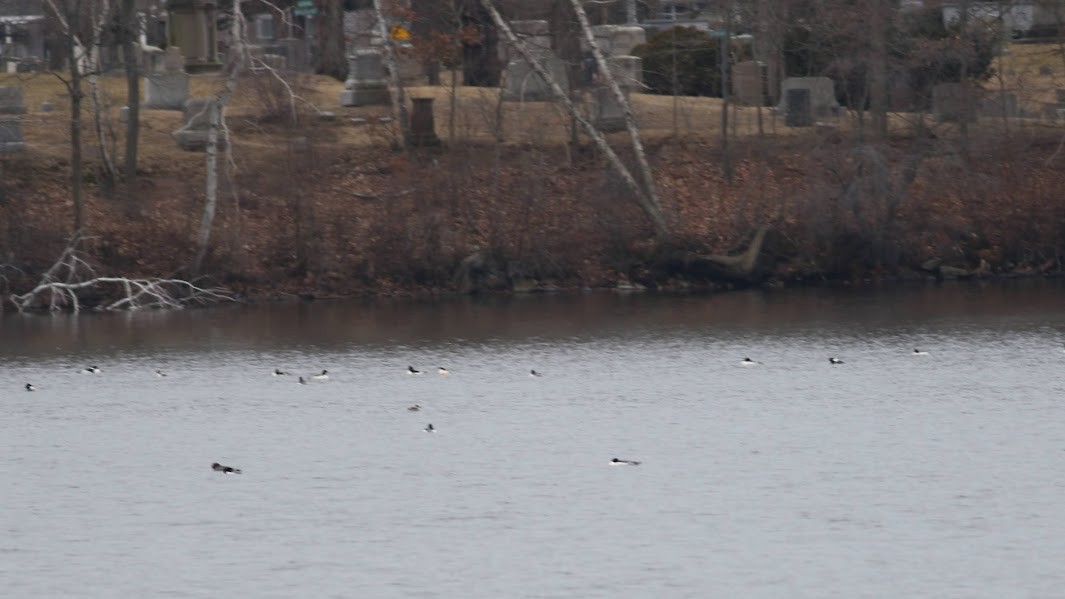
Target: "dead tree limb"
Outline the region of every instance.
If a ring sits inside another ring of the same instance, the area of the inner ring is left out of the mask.
[[[691,251],[684,257],[684,263],[688,269],[706,271],[722,277],[740,280],[746,280],[750,279],[759,258],[769,226],[762,226],[757,229],[747,249],[741,254],[732,256],[721,254],[699,254]]]

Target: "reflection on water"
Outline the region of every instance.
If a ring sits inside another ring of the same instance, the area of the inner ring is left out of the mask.
[[[929,331],[977,320],[982,328],[1054,327],[1065,332],[1061,306],[1065,287],[1058,281],[1024,281],[885,289],[812,289],[771,292],[752,291],[712,295],[613,294],[609,293],[520,297],[452,298],[436,301],[366,301],[230,306],[175,312],[151,311],[134,313],[70,315],[8,316],[0,320],[0,356],[48,356],[90,349],[104,353],[130,351],[199,351],[287,347],[339,348],[353,344],[372,345],[492,342],[697,334],[706,335],[790,335],[816,329],[835,335],[869,335],[881,330]]]
[[[6,596],[349,597],[1056,597],[1065,583],[1065,380],[1065,287],[1057,283],[1028,282],[883,290],[806,290],[691,296],[589,294],[576,296],[271,305],[165,313],[0,318],[0,487],[0,585]],[[239,477],[210,471],[216,461],[244,469]],[[331,380],[296,384],[325,367]],[[613,457],[642,461],[638,467],[610,467]],[[79,374],[90,363],[101,367],[101,375]],[[410,363],[427,374],[406,375]],[[761,364],[740,368],[744,356]]]

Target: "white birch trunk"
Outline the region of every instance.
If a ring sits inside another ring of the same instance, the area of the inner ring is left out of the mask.
[[[101,68],[99,52],[102,32],[110,17],[110,4],[108,0],[100,0],[99,7],[100,11],[93,25],[91,45],[91,56],[87,56],[87,61],[92,67],[87,76],[93,110],[93,123],[97,141],[97,145],[103,166],[108,178],[112,182],[117,181],[117,171],[107,146],[103,126],[103,114],[104,108],[101,101],[98,78]]]
[[[191,270],[194,276],[198,276],[210,241],[217,205],[218,183],[218,146],[220,136],[225,144],[232,144],[225,122],[224,111],[237,86],[238,79],[247,64],[247,50],[244,38],[244,21],[241,10],[242,0],[233,0],[233,16],[231,28],[232,41],[227,58],[227,76],[226,83],[210,105],[208,137],[206,151],[206,170],[205,203],[198,236],[196,254]]]
[[[373,0],[374,11],[377,23],[376,25],[378,32],[382,39],[384,51],[383,60],[389,72],[390,81],[394,91],[391,95],[393,107],[393,117],[399,121],[403,147],[407,147],[409,143],[409,122],[404,93],[394,46],[388,28],[383,7],[383,0]]]
[[[627,98],[617,81],[594,37],[587,15],[580,0],[569,0],[576,14],[583,34],[597,63],[599,73],[621,107],[633,150],[644,186],[646,197],[646,202],[653,207],[657,219],[662,219],[660,205],[653,173],[647,160],[639,130]]]
[[[502,17],[491,0],[480,0],[497,27],[507,40],[532,67],[551,87],[556,97],[565,107],[573,118],[585,131],[593,141],[633,194],[638,204],[650,219],[659,235],[669,234],[669,228],[663,216],[656,198],[648,196],[645,190],[635,179],[602,134],[589,120],[582,115],[568,95],[561,88],[544,66],[528,49],[524,41],[518,38]]]

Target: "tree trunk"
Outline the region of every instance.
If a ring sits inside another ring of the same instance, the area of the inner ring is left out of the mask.
[[[74,208],[74,224],[73,238],[82,238],[85,234],[85,220],[82,181],[83,176],[81,136],[81,105],[83,94],[81,86],[80,57],[77,51],[78,45],[72,27],[76,20],[80,7],[80,0],[73,2],[73,11],[67,3],[67,55],[71,77],[68,90],[71,102],[71,119],[70,123],[71,145],[71,196]]]
[[[83,50],[84,54],[83,59],[92,69],[87,75],[92,108],[93,124],[101,163],[102,181],[107,189],[113,189],[118,177],[117,170],[108,147],[104,129],[104,113],[106,108],[102,101],[99,87],[99,74],[101,70],[100,53],[102,33],[111,16],[110,4],[108,0],[102,0],[94,9],[99,10],[92,22],[91,44]],[[68,22],[76,22],[78,15],[74,14]]]
[[[383,58],[388,71],[393,90],[392,99],[394,116],[399,122],[403,147],[407,148],[410,142],[410,127],[404,92],[398,68],[398,62],[393,41],[390,36],[383,6],[383,0],[373,0],[374,11],[377,22],[377,30],[383,41],[384,54]]]
[[[339,0],[319,0],[318,4],[322,13],[314,21],[318,25],[316,33],[317,48],[315,69],[317,73],[323,74],[334,78],[340,81],[346,80],[348,68],[344,35],[344,21],[343,2]]]
[[[209,245],[217,205],[218,183],[218,145],[222,136],[221,143],[232,144],[225,122],[224,111],[237,86],[238,79],[247,64],[247,49],[244,36],[244,22],[241,7],[243,0],[233,0],[231,31],[232,44],[227,55],[227,78],[225,84],[208,108],[210,112],[206,157],[205,203],[197,242],[196,255],[190,271],[194,277],[199,275]]]
[[[632,193],[636,201],[651,221],[659,235],[668,235],[669,229],[655,198],[649,198],[645,189],[635,180],[630,171],[623,163],[603,136],[588,119],[583,116],[572,101],[541,63],[529,50],[524,41],[518,38],[502,17],[491,0],[481,0],[482,4],[499,30],[511,45],[515,47],[524,60],[550,85],[557,100],[563,104],[570,114],[586,132]]]
[[[580,0],[570,0],[571,4],[580,24],[582,33],[592,52],[598,66],[600,74],[621,107],[633,150],[643,182],[645,209],[663,234],[668,228],[665,223],[657,193],[655,180],[644,150],[641,137],[627,98],[615,78],[603,54],[596,41],[587,17]]]
[[[139,33],[137,23],[137,15],[135,0],[122,0],[122,12],[123,32],[125,36],[123,45],[127,87],[127,103],[129,110],[126,133],[125,180],[130,183],[135,180],[137,174],[139,127],[139,109],[140,101],[139,72],[136,49],[139,45]]]

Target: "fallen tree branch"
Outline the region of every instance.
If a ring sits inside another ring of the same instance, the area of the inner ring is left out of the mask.
[[[769,227],[763,225],[757,229],[746,251],[741,254],[733,256],[718,254],[698,254],[694,252],[688,252],[684,257],[684,262],[687,269],[708,271],[715,275],[730,278],[746,280],[750,278],[761,252]]]
[[[77,292],[109,286],[117,286],[120,290],[115,299],[101,307],[105,310],[135,310],[143,308],[179,309],[191,304],[205,305],[210,303],[237,300],[231,292],[223,288],[203,288],[181,279],[113,277],[99,276],[78,249],[83,239],[78,235],[70,241],[57,260],[44,274],[36,286],[24,294],[11,293],[8,299],[20,313],[46,302],[49,312],[67,308],[76,313],[81,311],[82,301]]]
[[[20,312],[33,307],[43,294],[48,294],[48,307],[51,312],[68,306],[73,312],[80,312],[82,306],[76,291],[112,284],[120,286],[122,297],[102,306],[103,310],[135,310],[146,308],[179,309],[192,304],[205,305],[211,303],[236,300],[232,293],[222,288],[201,288],[185,280],[152,278],[144,279],[121,277],[98,277],[77,283],[43,282],[25,294],[12,294],[9,299]]]

